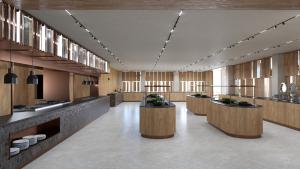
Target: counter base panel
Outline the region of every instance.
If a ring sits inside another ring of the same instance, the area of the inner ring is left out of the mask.
[[[252,139],[261,138],[261,135],[252,135],[254,136],[246,135],[240,135],[229,133],[224,130],[223,130],[220,128],[209,122],[208,122],[210,125],[219,130],[225,134],[229,136],[239,138],[248,139]]]

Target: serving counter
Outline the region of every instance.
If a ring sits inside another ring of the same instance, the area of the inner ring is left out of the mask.
[[[267,121],[271,122],[284,126],[288,127],[293,129],[300,130],[300,105],[299,103],[280,100],[276,100],[269,98],[256,98],[255,100],[256,104],[261,105],[262,105],[263,119]],[[231,96],[232,99],[241,100],[246,100],[250,102],[251,98],[247,97]],[[230,97],[228,96],[222,96],[225,97]]]
[[[263,127],[262,122],[263,122],[262,113],[262,106],[252,106],[244,107],[236,105],[228,105],[215,101],[210,101],[210,110],[207,114],[207,119],[208,123],[214,126],[230,136],[242,138],[256,138],[260,137],[263,131]]]
[[[210,98],[206,98],[196,97],[191,95],[187,95],[189,96],[186,96],[186,104],[187,110],[188,110],[196,115],[206,116],[210,109]]]
[[[19,112],[7,117],[0,117],[0,169],[14,169],[22,167],[61,142],[68,137],[108,111],[110,107],[109,99],[108,95],[103,97],[99,97],[82,101],[78,101],[62,107],[48,110],[44,110],[37,112]],[[20,138],[26,135],[37,134],[40,132],[47,135],[47,139],[40,142],[34,145],[14,156],[10,156],[9,150],[12,142],[15,138]]]
[[[143,102],[142,102],[140,106],[140,132],[142,136],[142,137],[160,139],[173,137],[175,133],[176,129],[176,108],[174,104],[170,102],[170,105],[166,106],[152,106]]]

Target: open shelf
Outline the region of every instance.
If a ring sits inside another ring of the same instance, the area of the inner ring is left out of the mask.
[[[23,137],[29,135],[42,134],[46,134],[46,139],[41,141],[38,141],[37,144],[31,146],[27,149],[20,151],[20,153],[16,155],[12,156],[10,156],[10,158],[21,155],[22,153],[27,151],[39,144],[52,137],[60,132],[60,118],[57,118],[41,124],[40,124],[36,126],[12,133],[10,133],[10,143],[15,140]],[[9,152],[9,150],[12,145],[10,144],[7,151]]]

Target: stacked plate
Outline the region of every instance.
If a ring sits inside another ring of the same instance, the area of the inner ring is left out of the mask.
[[[19,154],[20,150],[20,148],[15,147],[11,147],[13,148],[10,148],[10,156],[13,156]]]
[[[28,136],[24,136],[23,139],[27,139],[29,141],[29,145],[31,146],[37,143],[37,137],[34,135],[30,135]]]
[[[21,149],[19,150],[24,150],[28,148],[29,146],[29,140],[25,139],[21,139],[17,140],[14,140],[12,143],[12,147],[15,147]]]
[[[37,139],[37,141],[41,141],[46,139],[46,134],[36,134],[38,135],[34,135]]]

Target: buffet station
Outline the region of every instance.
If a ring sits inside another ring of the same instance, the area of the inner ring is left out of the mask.
[[[71,103],[67,102],[48,103],[40,104],[31,107],[27,106],[22,107],[20,106],[14,107],[14,113],[10,116],[6,116],[0,117],[0,168],[11,169],[20,168],[32,161],[79,130],[108,111],[109,109],[109,96],[104,96],[102,97],[88,97],[77,100]]]
[[[263,131],[263,110],[261,105],[255,105],[255,97],[253,97],[253,104],[245,101],[238,101],[231,98],[219,98],[217,97],[210,100],[209,110],[207,113],[207,119],[208,123],[212,125],[222,131],[228,135],[235,137],[244,138],[260,138]],[[214,87],[228,87],[233,88],[237,87],[241,88],[248,87],[255,87],[253,86],[211,86]]]
[[[113,107],[117,106],[118,105],[123,102],[123,93],[119,92],[112,92],[114,93],[109,93],[108,95],[110,98],[110,106]]]
[[[206,95],[200,94],[196,93],[198,94],[188,95],[186,97],[186,102],[187,110],[195,114],[195,115],[206,116],[209,110],[210,102],[210,97]]]
[[[169,99],[171,90],[162,90],[162,92],[158,92],[154,93],[155,92],[148,93],[148,88],[171,88],[171,86],[157,85],[153,86],[145,86],[145,92],[144,97],[140,105],[140,130],[141,136],[146,138],[161,139],[173,137],[175,133],[176,129],[176,108],[175,104],[171,103]]]

